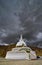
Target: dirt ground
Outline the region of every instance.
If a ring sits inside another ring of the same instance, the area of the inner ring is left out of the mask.
[[[0,65],[42,65],[42,60],[10,60],[0,59]]]

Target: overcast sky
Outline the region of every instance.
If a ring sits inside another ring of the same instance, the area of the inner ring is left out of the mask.
[[[29,32],[33,32],[33,35],[37,37],[38,39],[40,35],[40,40],[42,37],[41,38],[42,32],[42,0],[0,0],[0,41],[1,39],[0,43],[1,42],[3,37],[8,37],[8,35],[15,34],[20,34],[22,31],[24,35],[25,32],[25,34]]]

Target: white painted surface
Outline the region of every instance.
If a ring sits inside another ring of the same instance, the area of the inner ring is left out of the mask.
[[[32,59],[36,59],[37,57],[35,51],[30,51],[30,58]]]
[[[27,48],[28,47],[24,47],[20,48],[13,48],[13,50],[12,51],[8,51],[5,58],[8,59],[28,59],[28,60],[32,59],[36,59],[36,55],[35,51],[30,50],[30,53],[28,53],[24,50],[23,49],[29,49],[29,47]],[[21,51],[18,50],[22,49]]]
[[[23,39],[21,34],[19,41],[20,42],[17,42],[16,46],[22,46],[22,45],[26,46],[26,44]]]
[[[29,61],[29,53],[27,58],[27,56],[26,53],[22,52],[24,53],[20,52],[22,53],[17,52],[17,53],[12,52],[8,52],[5,58],[8,59],[28,59]]]

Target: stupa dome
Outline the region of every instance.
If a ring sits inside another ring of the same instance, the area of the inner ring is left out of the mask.
[[[19,41],[20,42],[17,42],[16,46],[26,46],[26,44],[23,39],[21,34]]]

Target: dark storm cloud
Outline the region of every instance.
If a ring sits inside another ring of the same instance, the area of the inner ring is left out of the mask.
[[[19,3],[19,1],[16,0],[12,0],[12,1],[11,0],[0,0],[0,28],[2,30],[4,29],[6,33],[4,33],[4,36],[5,34],[10,34],[10,33],[18,33],[18,31],[20,31],[21,29],[24,29],[20,26],[21,21],[19,20],[19,16],[18,15],[19,13],[22,12],[21,8],[22,8],[22,6],[21,3]],[[1,31],[0,31],[1,32]],[[3,33],[3,32],[2,33]],[[3,35],[3,34],[2,35]]]
[[[23,35],[25,32],[25,34],[29,33],[33,35],[34,37],[38,37],[36,35],[40,36],[37,34],[42,33],[42,0],[0,0],[0,39],[4,37],[6,37],[11,34],[15,34],[23,32]]]
[[[29,3],[25,3],[25,4],[22,14],[20,14],[20,20],[23,21],[21,22],[25,24],[21,25],[27,29],[25,30],[27,30],[30,31],[28,30],[32,31],[30,30],[36,31],[36,32],[41,30],[42,32],[42,1],[40,0],[41,1],[37,0],[30,0]]]

